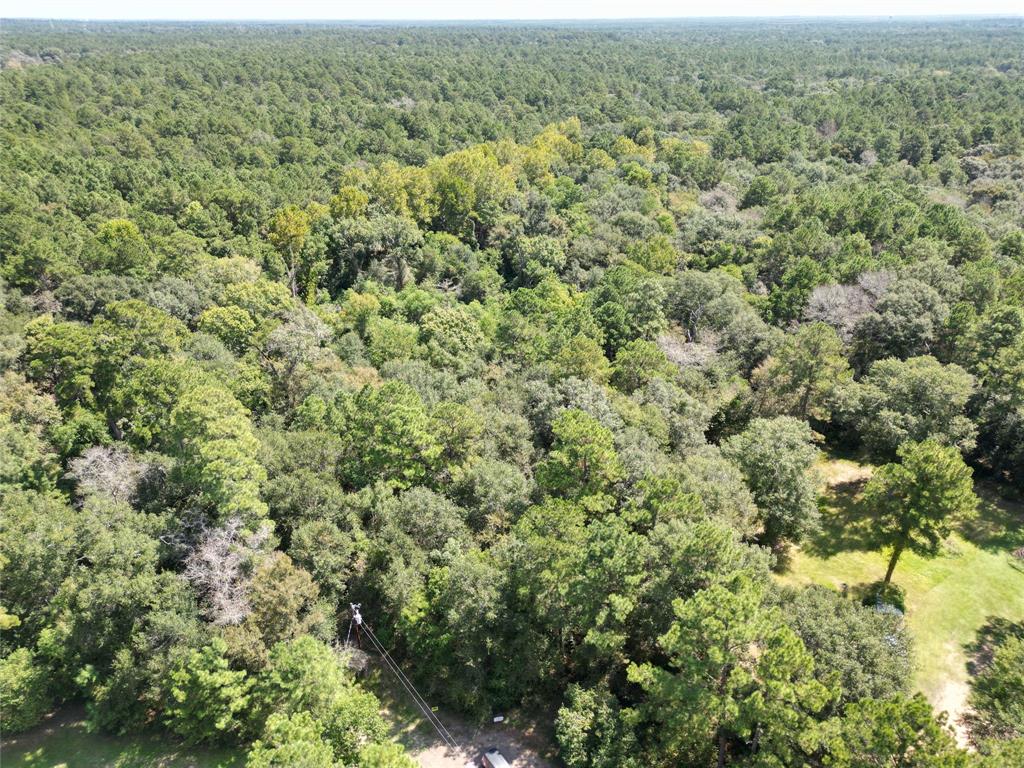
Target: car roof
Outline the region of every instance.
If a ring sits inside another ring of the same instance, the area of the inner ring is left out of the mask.
[[[497,748],[491,748],[486,750],[485,754],[494,768],[509,768],[509,764],[505,758]]]

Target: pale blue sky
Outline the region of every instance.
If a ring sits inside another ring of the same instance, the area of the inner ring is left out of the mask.
[[[1024,0],[838,0],[704,0],[700,2],[674,0],[497,0],[490,2],[467,0],[367,0],[358,3],[347,0],[152,0],[3,0],[0,4],[0,17],[95,19],[274,19],[398,20],[513,19],[591,19],[724,16],[789,16],[996,15],[1024,15]]]

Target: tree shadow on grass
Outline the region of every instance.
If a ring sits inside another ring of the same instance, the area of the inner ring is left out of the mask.
[[[902,617],[906,611],[906,600],[905,589],[894,581],[885,586],[880,579],[852,584],[844,584],[839,593],[861,605],[889,613],[895,613]]]
[[[819,499],[821,514],[820,527],[801,545],[804,551],[814,556],[827,558],[845,551],[875,551],[882,545],[878,537],[878,528],[873,513],[859,500],[866,481],[866,477],[829,485]]]
[[[860,498],[868,478],[862,477],[829,485],[818,499],[821,516],[819,529],[810,535],[801,548],[810,555],[825,558],[847,551],[876,551],[882,547],[873,511]],[[1024,547],[1024,499],[1003,485],[987,481],[979,481],[975,488],[980,499],[978,514],[958,527],[959,533],[968,541],[986,551],[1011,553]],[[1014,566],[1024,571],[1024,559],[1014,560]]]
[[[984,481],[977,483],[976,490],[980,498],[980,502],[977,516],[963,523],[960,527],[960,532],[968,541],[985,550],[1002,552],[1011,551],[1024,546],[1024,502],[1018,497],[1013,497],[1005,487],[994,483]]]
[[[1014,622],[1002,617],[988,616],[985,623],[977,629],[974,639],[963,646],[967,659],[966,667],[971,678],[975,678],[987,669],[999,648],[1011,638],[1024,639],[1024,621]],[[991,732],[991,724],[983,714],[968,708],[962,719],[969,732],[971,741],[976,744],[981,740],[996,735]]]
[[[48,714],[40,724],[23,733],[0,740],[0,765],[27,768],[49,768],[53,766],[103,766],[122,768],[241,768],[245,760],[243,749],[225,748],[221,749],[186,745],[166,734],[144,732],[136,735],[119,736],[90,732],[86,727],[84,706],[74,703]]]
[[[1002,617],[994,616],[988,616],[985,623],[976,631],[974,639],[963,646],[968,659],[967,668],[970,675],[975,676],[989,665],[996,650],[1010,638],[1019,638],[1024,639],[1024,622],[1014,622]]]

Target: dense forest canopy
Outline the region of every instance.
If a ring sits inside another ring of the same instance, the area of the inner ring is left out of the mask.
[[[4,22],[0,34],[0,522],[0,683],[6,733],[27,729],[61,701],[85,701],[91,725],[104,732],[167,730],[191,742],[240,745],[252,766],[409,766],[342,650],[352,603],[363,603],[376,631],[429,697],[472,719],[510,707],[552,713],[559,759],[567,766],[999,766],[1024,764],[1024,624],[1005,627],[971,694],[970,753],[910,685],[913,641],[897,610],[901,555],[935,556],[955,524],[976,512],[973,475],[1021,488],[1024,466],[1024,20],[409,25],[152,24]],[[819,525],[817,464],[823,451],[852,451],[880,465],[862,493],[887,574],[863,602],[821,587],[784,588],[771,575]]]

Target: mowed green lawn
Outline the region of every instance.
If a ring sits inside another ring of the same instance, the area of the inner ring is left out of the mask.
[[[936,558],[927,559],[908,552],[901,557],[892,580],[906,590],[906,619],[915,639],[916,672],[914,686],[928,697],[937,710],[947,710],[954,716],[961,712],[967,692],[969,652],[981,628],[994,619],[1024,620],[1024,560],[1012,557],[1012,550],[1024,546],[1024,503],[1008,497],[1009,490],[980,482],[976,487],[982,502],[978,518],[961,526]],[[871,514],[854,503],[868,476],[872,467],[844,459],[830,459],[821,465],[824,487],[821,503],[823,519],[822,532],[794,552],[779,580],[789,584],[817,583],[839,589],[846,583],[853,597],[865,586],[883,578],[888,556],[873,543]]]
[[[5,768],[241,768],[244,764],[244,753],[234,750],[220,750],[186,747],[169,739],[156,736],[119,737],[91,734],[86,731],[81,708],[69,708],[59,712],[43,725],[15,738],[4,740],[0,746],[0,764]]]

